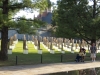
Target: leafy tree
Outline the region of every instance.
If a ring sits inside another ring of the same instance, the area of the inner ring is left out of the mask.
[[[28,32],[29,30],[30,27],[32,30],[32,24],[33,26],[34,27],[38,27],[42,22],[36,19],[32,20],[33,19],[26,19],[22,17],[23,18],[19,17],[21,18],[17,18],[17,20],[13,20],[15,19],[11,17],[16,13],[21,10],[30,10],[31,13],[31,10],[35,9],[39,9],[43,10],[47,8],[47,1],[45,0],[0,0],[0,24],[1,38],[1,47],[0,56],[0,60],[7,60],[8,58],[7,51],[8,37],[8,29],[11,28],[15,28],[19,29],[18,31],[23,33],[27,32],[28,33],[34,33],[32,32],[34,31]]]
[[[56,31],[57,36],[71,38],[80,38],[86,40],[88,42],[87,40],[91,41],[91,43],[96,42],[96,39],[97,41],[100,37],[100,0],[59,0],[58,3],[57,13],[56,18],[53,19],[56,21],[57,28]],[[89,2],[94,3],[90,5]]]
[[[18,20],[16,21],[16,25],[15,28],[17,30],[17,32],[23,34],[23,33],[27,33],[27,34],[35,34],[37,29],[39,28],[40,26],[45,26],[47,24],[45,22],[42,21],[37,19],[36,17],[33,21],[32,19],[27,19],[27,20],[24,17],[23,18],[20,18],[21,20]],[[14,28],[14,27],[13,27]],[[17,29],[16,28],[17,28]]]

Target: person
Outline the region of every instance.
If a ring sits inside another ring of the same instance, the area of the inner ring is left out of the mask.
[[[90,50],[92,61],[95,61],[97,50],[96,45],[95,47],[95,43],[92,43],[91,48],[90,46]]]
[[[82,61],[83,63],[86,55],[86,49],[82,48],[83,55],[80,57],[82,57]]]
[[[75,61],[78,62],[80,62],[78,61],[84,62],[84,57],[86,54],[85,50],[86,51],[84,48],[80,48],[80,50],[78,54],[77,53]]]

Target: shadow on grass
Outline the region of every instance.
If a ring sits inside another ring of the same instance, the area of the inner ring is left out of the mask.
[[[8,55],[8,60],[6,61],[1,61],[0,66],[8,66],[6,65],[11,66],[9,65],[13,66],[11,65],[16,65],[16,55],[17,57],[17,65],[30,65],[39,64],[43,63],[41,64],[52,63],[57,63],[61,62],[61,60],[62,58],[62,63],[64,61],[65,62],[73,60],[74,55],[76,54],[73,54],[73,55],[70,53],[63,54],[63,57],[61,58],[61,53],[50,54],[49,52],[46,52],[42,54],[34,53],[25,54],[18,52],[13,52],[13,54]],[[72,58],[70,59],[69,59],[71,55]]]
[[[61,63],[66,62],[76,62],[74,61],[77,53],[73,53],[67,52],[64,54],[59,53],[51,54],[48,52],[42,53],[44,54],[33,53],[25,54],[17,52],[13,52],[13,54],[9,55],[8,56],[8,60],[6,61],[0,61],[0,66],[8,66],[23,65],[34,65],[41,64],[45,64],[49,63],[47,64],[56,63],[60,63],[63,62]],[[90,55],[88,52],[85,58],[85,61],[90,61],[91,60]],[[97,60],[100,60],[100,57],[99,59],[100,54],[97,55]],[[16,55],[17,57],[17,61],[16,60]],[[16,61],[17,63],[16,65]]]

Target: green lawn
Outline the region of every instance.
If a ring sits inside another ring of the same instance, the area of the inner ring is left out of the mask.
[[[23,54],[23,46],[22,41],[19,41],[17,45],[16,43],[16,46],[14,50],[13,49],[13,53],[8,55],[8,60],[6,61],[0,61],[0,66],[12,65],[16,65],[16,55],[17,57],[17,65],[30,65],[34,64],[32,65],[36,64],[40,64],[43,63],[41,64],[50,63],[57,63],[61,62],[61,54],[62,56],[62,62],[74,62],[76,55],[76,53],[71,53],[66,51],[65,54],[62,55],[59,51],[55,50],[55,54],[51,54],[47,51],[49,50],[46,50],[41,44],[41,48],[43,52],[42,55],[37,53],[37,50],[34,49],[34,45],[30,43],[29,45],[28,43],[28,50],[29,54]],[[90,56],[90,55],[88,52],[85,58],[86,61],[91,61]],[[100,60],[100,55],[98,52],[97,56],[97,60]],[[41,58],[42,56],[42,60]]]

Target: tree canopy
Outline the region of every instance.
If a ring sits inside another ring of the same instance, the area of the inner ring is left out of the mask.
[[[57,10],[55,10],[56,12],[55,17],[57,18],[53,18],[55,25],[57,26],[56,31],[56,35],[60,37],[74,38],[78,38],[86,40],[86,41],[89,40],[92,42],[96,42],[96,40],[100,39],[100,1],[98,0],[58,0],[58,6]],[[90,6],[90,2],[92,3]]]
[[[19,11],[22,10],[30,10],[30,12],[37,9],[42,11],[43,10],[47,8],[50,4],[50,1],[49,4],[47,0],[0,0],[0,23],[1,39],[1,47],[0,56],[0,60],[7,60],[8,58],[7,52],[8,48],[7,50],[8,40],[8,32],[9,28],[13,28],[17,29],[20,33],[27,33],[31,34],[35,32],[31,30],[34,30],[33,27],[36,28],[40,27],[40,25],[44,25],[45,24],[41,21],[37,19],[27,19],[24,17],[19,17],[15,20],[13,16],[14,15]]]

